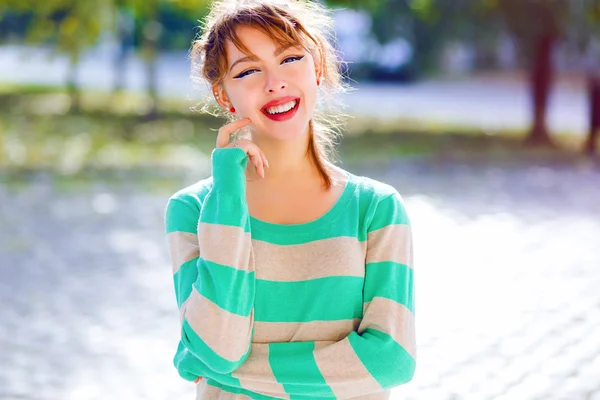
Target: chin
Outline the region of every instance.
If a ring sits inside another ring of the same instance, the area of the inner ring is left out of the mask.
[[[288,123],[282,123],[266,124],[261,127],[261,129],[255,132],[259,135],[273,140],[288,141],[295,141],[300,139],[308,134],[308,120],[304,121],[305,122],[295,121]]]

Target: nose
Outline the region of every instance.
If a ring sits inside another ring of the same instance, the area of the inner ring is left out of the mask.
[[[287,82],[278,75],[276,73],[270,72],[267,78],[266,87],[266,92],[271,93],[275,93],[287,87]]]

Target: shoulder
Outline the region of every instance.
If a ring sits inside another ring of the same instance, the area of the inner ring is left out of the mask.
[[[206,195],[211,191],[213,181],[211,176],[181,189],[170,196],[165,207],[165,222],[168,230],[189,230],[194,225],[200,213]],[[181,225],[191,225],[186,228]]]
[[[393,196],[401,197],[396,188],[391,185],[375,179],[368,177],[364,176],[354,175],[354,177],[357,187],[358,192],[363,196],[373,199],[375,201],[379,201],[388,197]]]
[[[354,174],[338,166],[332,165],[330,167],[331,175],[334,181],[340,181],[348,179],[354,187],[355,195],[359,196],[361,199],[374,200],[376,201],[380,199],[395,195],[399,196],[397,190],[392,186],[388,184],[366,176]]]
[[[369,230],[377,229],[388,224],[409,224],[409,221],[403,197],[394,186],[384,182],[369,177],[350,174],[350,178],[354,180],[356,187],[356,194],[359,199],[361,213],[365,223],[369,228]]]
[[[213,184],[213,177],[208,177],[181,189],[180,189],[169,197],[169,202],[181,202],[191,204],[196,204],[200,206],[203,203],[204,199],[211,189]]]

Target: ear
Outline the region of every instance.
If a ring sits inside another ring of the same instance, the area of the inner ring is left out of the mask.
[[[323,76],[322,70],[323,68],[321,57],[321,55],[319,51],[317,51],[317,54],[314,60],[314,64],[316,80],[318,86],[322,82]]]
[[[315,64],[315,74],[317,85],[321,85],[320,84],[322,80],[322,74],[320,66]]]
[[[229,98],[222,86],[213,86],[212,88],[212,92],[215,99],[220,106],[224,108],[228,109],[231,107],[231,103]]]

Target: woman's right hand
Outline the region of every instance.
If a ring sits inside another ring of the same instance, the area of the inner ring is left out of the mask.
[[[227,124],[223,126],[219,129],[216,141],[216,148],[229,148],[238,147],[245,151],[250,162],[255,166],[257,174],[263,179],[265,175],[264,168],[269,166],[267,159],[263,152],[256,144],[249,140],[243,139],[238,140],[237,143],[229,143],[229,139],[231,134],[247,125],[252,121],[248,118],[244,118]]]

